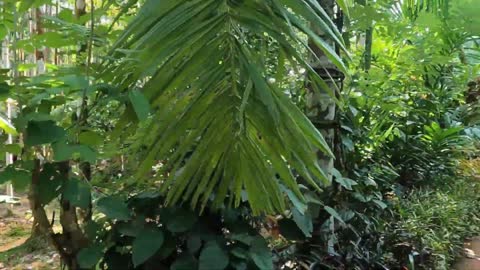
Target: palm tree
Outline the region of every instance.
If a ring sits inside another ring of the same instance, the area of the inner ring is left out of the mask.
[[[126,131],[134,122],[132,116],[136,114],[143,121],[146,113],[142,95],[147,98],[152,108],[150,119],[142,122],[150,130],[141,140],[148,151],[138,170],[137,179],[162,180],[161,191],[166,194],[167,205],[185,201],[203,209],[210,200],[214,207],[238,206],[245,196],[255,214],[281,212],[288,208],[285,195],[300,209],[304,199],[297,182],[296,172],[309,186],[318,190],[329,182],[328,175],[317,163],[316,150],[331,158],[332,152],[321,134],[275,83],[269,83],[265,52],[257,50],[249,37],[260,37],[278,46],[277,62],[307,69],[310,91],[318,93],[330,88],[324,77],[318,74],[302,52],[309,51],[320,64],[327,58],[330,65],[343,72],[346,68],[332,46],[332,42],[344,50],[343,40],[330,17],[316,0],[270,0],[266,1],[246,0],[196,0],[188,1],[168,0],[162,1],[148,0],[113,47],[113,58],[105,62],[103,77],[129,92],[130,102],[119,125]],[[150,170],[159,158],[168,160],[164,168],[172,173],[164,179],[152,179]],[[314,53],[305,36],[323,53]],[[344,1],[337,1],[344,8]]]
[[[315,126],[322,134],[331,149],[335,149],[335,140],[338,123],[338,119],[336,101],[340,90],[339,86],[344,77],[341,69],[333,62],[327,56],[322,48],[318,47],[314,40],[310,40],[310,47],[314,54],[314,59],[311,64],[314,71],[325,82],[327,87],[322,89],[322,91],[317,91],[311,81],[307,83],[308,92],[307,97],[307,115]],[[323,152],[319,150],[318,155],[319,163],[323,171],[327,173],[331,182],[331,173],[334,166],[334,157],[327,155]],[[336,0],[318,0],[318,3],[332,21],[336,21],[334,9],[336,5]],[[318,35],[329,44],[330,48],[335,48],[337,43],[326,33],[320,29],[315,29]],[[337,157],[335,158],[340,158],[335,150]]]

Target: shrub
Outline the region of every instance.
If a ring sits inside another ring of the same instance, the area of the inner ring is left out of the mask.
[[[412,190],[408,197],[399,201],[395,207],[396,217],[394,221],[390,223],[386,236],[386,244],[391,250],[397,265],[415,265],[415,269],[448,269],[460,252],[465,239],[480,233],[480,181],[466,178],[455,180],[444,179],[445,184],[441,186]]]

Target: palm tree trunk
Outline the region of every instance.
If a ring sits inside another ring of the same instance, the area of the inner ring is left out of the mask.
[[[320,93],[316,92],[308,82],[307,87],[308,91],[307,96],[307,115],[313,123],[322,134],[329,145],[334,151],[339,147],[335,144],[340,140],[336,140],[336,130],[340,127],[337,118],[337,111],[336,104],[329,93],[329,91],[336,91],[335,89],[339,88],[339,83],[344,76],[340,71],[328,58],[323,51],[310,41],[310,47],[316,56],[312,66],[315,71],[325,81],[329,88]],[[326,155],[322,152],[318,150],[318,161],[321,168],[328,176],[331,181],[332,176],[332,170],[334,167],[334,159]],[[318,0],[319,3],[331,18],[333,22],[334,14],[335,0]],[[334,42],[320,30],[316,32],[333,47],[336,46]]]

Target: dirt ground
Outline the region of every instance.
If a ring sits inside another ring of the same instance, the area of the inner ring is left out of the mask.
[[[32,218],[29,209],[28,201],[24,197],[19,205],[14,205],[0,204],[0,270],[43,270],[60,269],[60,264],[59,257],[53,249],[49,248],[45,241],[39,240],[35,241],[26,241],[29,237],[32,226]]]
[[[480,237],[476,237],[465,243],[465,255],[463,259],[462,259],[456,264],[455,269],[458,270],[480,270]]]

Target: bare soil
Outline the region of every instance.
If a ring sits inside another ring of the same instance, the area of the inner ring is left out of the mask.
[[[455,270],[480,270],[480,237],[476,237],[465,243],[464,256],[455,266]]]
[[[59,257],[54,250],[46,245],[44,241],[26,241],[29,239],[33,220],[31,216],[27,199],[24,196],[19,205],[0,204],[0,270],[45,270],[60,269],[60,262]]]

